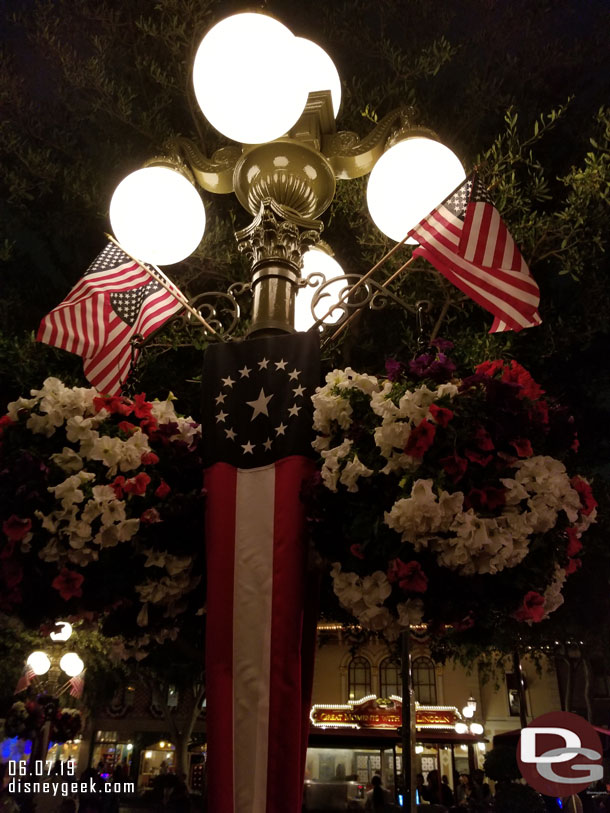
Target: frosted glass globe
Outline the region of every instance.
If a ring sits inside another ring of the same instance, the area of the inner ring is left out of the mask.
[[[472,734],[477,735],[482,735],[484,731],[484,728],[482,724],[478,723],[471,723],[470,726],[470,730]]]
[[[70,677],[78,676],[84,670],[84,664],[81,658],[75,652],[69,652],[62,656],[60,663],[61,669]]]
[[[472,707],[467,705],[467,706],[463,707],[462,711],[462,715],[467,718],[472,718],[474,715],[475,711]]]
[[[391,239],[399,241],[451,193],[466,177],[461,162],[451,150],[439,142],[423,137],[411,137],[397,143],[381,156],[371,172],[367,188],[367,202],[370,214],[376,226]],[[417,243],[413,238],[409,238],[408,243]]]
[[[34,673],[36,675],[40,676],[45,674],[49,671],[51,663],[49,658],[45,652],[41,651],[36,651],[31,653],[27,659],[26,663]]]
[[[463,734],[467,733],[468,729],[468,727],[465,723],[461,722],[457,722],[454,727],[456,733],[459,734]]]
[[[330,90],[331,94],[334,116],[337,116],[341,101],[341,84],[338,72],[330,56],[317,44],[304,38],[296,37],[297,41],[301,50],[304,62],[308,88],[308,92]]]
[[[345,286],[345,281],[338,281],[325,289],[325,295],[317,305],[315,312],[316,319],[312,316],[311,307],[313,298],[317,291],[318,287],[307,286],[298,290],[295,302],[295,330],[300,331],[306,331],[313,325],[317,318],[324,317],[334,303],[338,302],[341,292]],[[343,270],[338,262],[324,251],[312,248],[306,251],[303,256],[303,266],[301,274],[303,278],[315,272],[323,275],[325,281],[343,275]],[[338,309],[324,320],[326,324],[333,324],[340,318],[342,311]]]
[[[303,62],[294,36],[286,26],[266,15],[257,13],[242,13],[227,18],[218,23],[206,34],[197,51],[193,71],[193,81],[196,98],[203,113],[210,123],[225,136],[239,142],[250,144],[264,143],[284,135],[298,120],[306,104],[308,91]]]
[[[65,641],[69,639],[72,633],[72,627],[68,622],[62,621],[58,621],[55,626],[59,628],[59,630],[55,632],[51,632],[50,635],[51,640],[56,641]]]
[[[116,238],[126,251],[139,260],[160,265],[167,265],[179,262],[194,252],[202,239],[205,227],[205,211],[201,198],[192,184],[180,173],[166,167],[154,166],[135,171],[122,180],[114,192],[110,205],[110,221]]]

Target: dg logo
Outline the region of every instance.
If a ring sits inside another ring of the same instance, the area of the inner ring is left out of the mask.
[[[593,782],[603,778],[602,748],[599,736],[591,724],[578,715],[567,712],[552,712],[537,717],[521,732],[517,753],[518,766],[524,779],[534,789],[547,796],[564,797],[576,794],[585,789]]]

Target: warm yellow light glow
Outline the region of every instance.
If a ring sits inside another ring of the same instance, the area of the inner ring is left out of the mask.
[[[325,281],[343,275],[343,270],[337,261],[324,251],[310,247],[303,255],[302,277],[304,278],[313,273],[321,274]],[[315,320],[311,310],[311,303],[318,286],[315,287],[309,286],[299,289],[295,301],[295,330],[300,331],[306,331],[314,324]],[[316,319],[323,318],[337,301],[346,284],[344,280],[334,284],[325,289],[324,294],[317,306],[315,312]],[[328,324],[332,324],[338,320],[341,315],[342,311],[338,308],[323,321]]]
[[[266,142],[282,136],[296,123],[306,104],[308,92],[303,60],[298,57],[297,40],[286,26],[266,15],[259,13],[242,13],[227,18],[218,23],[205,35],[196,54],[193,71],[193,81],[196,98],[205,116],[212,125],[225,136],[242,143],[253,144]]]
[[[462,711],[462,715],[465,717],[470,719],[474,716],[475,710],[471,707],[467,705],[467,706],[463,707]]]
[[[478,749],[482,752],[485,752],[486,750],[486,744],[482,742],[480,742],[476,745],[478,745]]]
[[[110,221],[117,240],[127,252],[142,261],[162,265],[167,265],[179,262],[194,252],[202,239],[205,227],[205,212],[201,198],[195,188],[183,175],[167,167],[153,166],[132,172],[117,186],[110,204]]]
[[[160,740],[159,745],[161,749],[165,748],[165,742]]]
[[[56,627],[60,627],[59,631],[51,632],[50,635],[51,640],[56,641],[65,641],[69,639],[72,633],[72,626],[68,622],[62,621],[56,622]]]
[[[461,722],[457,722],[454,727],[455,732],[458,734],[463,734],[467,733],[468,729],[468,727],[465,723]]]
[[[470,730],[472,734],[477,735],[482,735],[484,731],[484,728],[482,724],[474,722],[476,723],[470,723]]]
[[[126,748],[127,750],[131,751],[133,748],[133,744],[131,743],[127,743]]]
[[[26,662],[35,675],[41,676],[47,673],[51,664],[50,660],[46,653],[42,651],[35,651],[30,654]]]
[[[152,758],[152,751],[146,751],[145,754],[145,758],[148,759]]]
[[[296,37],[297,41],[301,50],[302,57],[304,61],[308,92],[330,90],[331,94],[334,115],[337,116],[341,101],[341,84],[338,72],[330,56],[317,44],[304,38]]]
[[[372,170],[367,187],[367,201],[370,214],[376,226],[391,239],[399,241],[451,193],[465,178],[464,170],[457,156],[446,146],[429,138],[411,137],[397,143],[381,156]],[[415,243],[415,239],[409,238],[409,243]]]
[[[424,747],[421,745],[416,745],[415,748],[415,752],[416,754],[420,754],[424,752]]]
[[[76,677],[84,670],[84,664],[81,658],[75,652],[69,652],[62,656],[60,663],[61,669],[70,677]]]

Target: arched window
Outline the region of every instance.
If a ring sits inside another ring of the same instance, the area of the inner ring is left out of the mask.
[[[379,668],[380,688],[380,697],[388,698],[393,695],[402,696],[401,662],[395,658],[387,657],[381,661]]]
[[[356,656],[351,659],[348,669],[348,700],[358,700],[371,694],[371,667],[369,662],[364,656]]]
[[[412,668],[412,678],[415,698],[421,705],[436,705],[437,701],[435,666],[433,661],[427,657],[418,657],[413,661]]]

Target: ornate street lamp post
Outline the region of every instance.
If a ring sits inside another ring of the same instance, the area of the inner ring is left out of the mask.
[[[225,338],[239,322],[239,307],[234,296],[249,290],[254,301],[248,336],[294,332],[297,294],[310,305],[309,325],[344,322],[350,309],[371,303],[382,288],[369,276],[343,275],[338,265],[332,272],[309,271],[309,261],[320,259],[322,216],[334,199],[336,184],[370,174],[366,196],[371,217],[380,230],[394,240],[404,242],[408,232],[466,178],[461,162],[430,130],[414,125],[412,110],[404,107],[390,112],[363,138],[352,132],[336,132],[335,118],[340,106],[340,80],[331,59],[317,45],[294,36],[285,26],[264,13],[237,14],[216,24],[205,36],[194,59],[193,88],[204,116],[222,135],[236,142],[206,156],[203,146],[180,136],[165,146],[164,152],[123,180],[116,190],[109,209],[112,228],[121,247],[140,261],[164,265],[181,261],[195,250],[203,235],[206,214],[196,187],[214,194],[233,193],[253,218],[249,225],[235,233],[238,250],[248,258],[252,270],[249,284],[233,286],[225,293],[199,295],[190,304]],[[406,792],[405,807],[412,807],[409,756],[413,743],[410,703],[409,633],[403,637],[403,772]],[[308,326],[301,312],[296,326],[302,330]],[[222,321],[221,310],[230,314],[228,328]],[[383,289],[384,297],[400,301]]]

